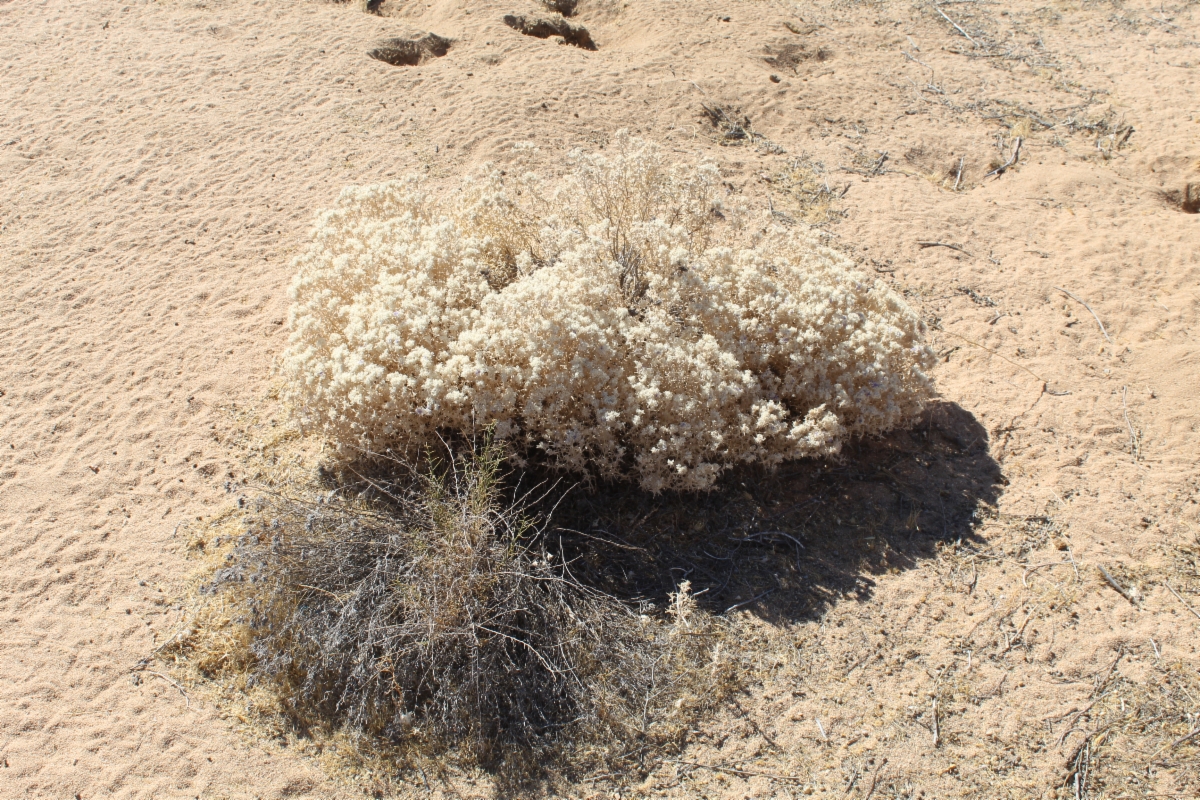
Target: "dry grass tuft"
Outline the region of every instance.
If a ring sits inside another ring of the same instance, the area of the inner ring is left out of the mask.
[[[754,129],[750,118],[738,108],[726,106],[702,104],[703,117],[707,120],[717,134],[719,144],[726,146],[735,146],[750,144],[760,151],[772,154],[784,154],[785,150]]]
[[[405,480],[366,479],[300,500],[294,492],[271,494],[248,516],[231,547],[220,547],[230,530],[208,544],[219,562],[202,587],[203,608],[170,651],[209,677],[234,678],[294,734],[352,743],[350,750],[409,765],[446,763],[484,768],[520,785],[552,777],[559,768],[573,773],[634,766],[680,744],[692,720],[728,695],[734,681],[734,666],[720,655],[725,625],[697,609],[686,582],[678,586],[666,611],[628,605],[577,581],[567,560],[529,513],[527,503],[504,487],[501,446],[489,440],[465,456],[452,455]]]
[[[792,159],[786,167],[773,177],[772,185],[788,199],[802,221],[816,225],[827,222],[845,214],[834,208],[834,204],[844,197],[850,186],[849,182],[839,186],[831,186],[827,172],[821,163],[805,157]]]
[[[1200,676],[1183,661],[1158,659],[1140,680],[1131,680],[1114,671],[1112,678],[1098,688],[1096,703],[1075,720],[1072,728],[1062,734],[1063,749],[1068,750],[1063,783],[1067,797],[1147,797],[1164,776],[1178,787],[1193,787],[1200,783],[1200,710],[1195,699],[1200,695]]]

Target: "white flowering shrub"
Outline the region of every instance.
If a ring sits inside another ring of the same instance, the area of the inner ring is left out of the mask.
[[[466,180],[457,192],[435,194],[415,179],[345,190],[334,209],[320,215],[310,247],[296,259],[290,342],[281,366],[300,416],[340,445],[374,450],[432,442],[440,431],[471,432],[492,424],[518,458],[538,452],[556,468],[600,478],[636,477],[650,491],[708,489],[729,466],[835,454],[848,437],[880,433],[914,416],[931,393],[931,352],[922,342],[922,323],[899,296],[805,231],[758,225],[729,203],[714,164],[670,165],[650,143],[620,134],[607,154],[571,153],[569,172],[553,184],[530,174],[516,180],[498,172]]]

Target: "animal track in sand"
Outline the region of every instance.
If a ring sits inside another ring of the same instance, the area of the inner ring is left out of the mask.
[[[593,51],[598,49],[586,28],[570,23],[565,18],[544,18],[510,14],[503,17],[503,23],[525,35],[544,39],[552,37],[560,37],[563,43]]]
[[[431,33],[423,37],[412,39],[394,38],[381,41],[372,49],[367,52],[368,56],[394,66],[418,66],[436,58],[445,56],[452,45],[452,40]]]

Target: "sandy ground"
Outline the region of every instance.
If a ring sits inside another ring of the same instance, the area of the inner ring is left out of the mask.
[[[913,444],[889,474],[919,496],[910,527],[938,541],[923,549],[871,538],[856,518],[848,528],[864,548],[894,549],[809,614],[772,614],[768,600],[742,609],[754,679],[735,707],[702,727],[677,763],[662,764],[626,793],[686,797],[913,797],[1200,797],[1197,739],[1179,741],[1200,724],[1200,605],[1200,474],[1200,215],[1185,212],[1190,181],[1200,194],[1200,18],[1196,3],[846,3],[582,1],[578,17],[599,45],[595,52],[521,35],[499,21],[529,0],[382,4],[379,14],[318,2],[0,0],[0,798],[357,796],[360,788],[326,776],[317,760],[238,732],[235,710],[174,685],[169,663],[129,673],[176,629],[190,570],[178,528],[229,508],[244,454],[226,443],[232,404],[271,409],[272,360],[283,344],[290,255],[303,244],[312,218],[343,186],[418,171],[447,180],[532,140],[549,170],[569,147],[598,147],[624,126],[686,157],[700,150],[718,160],[735,189],[791,219],[821,223],[833,242],[894,283],[931,322],[943,403],[924,423],[943,448]],[[364,55],[378,39],[433,31],[454,41],[448,53],[416,66],[391,66]],[[700,106],[740,109],[760,137],[724,142]],[[580,795],[609,793],[601,782],[576,787]]]

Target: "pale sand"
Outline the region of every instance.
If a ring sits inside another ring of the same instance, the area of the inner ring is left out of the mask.
[[[864,794],[882,757],[890,759],[874,796],[910,785],[930,796],[1041,796],[1061,782],[1075,738],[1058,747],[1044,720],[1087,705],[1094,680],[1123,649],[1122,679],[1147,681],[1157,656],[1196,673],[1200,623],[1162,586],[1163,577],[1200,608],[1196,556],[1200,389],[1200,216],[1183,213],[1162,196],[1200,180],[1200,23],[1194,3],[946,5],[968,32],[1019,43],[1028,61],[964,57],[974,46],[934,12],[905,3],[805,5],[759,2],[583,3],[580,17],[599,45],[597,53],[521,36],[499,22],[504,13],[530,11],[523,1],[419,4],[371,17],[351,6],[301,2],[1,2],[0,7],[0,757],[0,797],[333,797],[358,793],[325,777],[317,763],[239,734],[219,709],[149,675],[135,686],[128,670],[173,632],[190,569],[175,528],[229,507],[224,481],[239,476],[241,453],[221,443],[232,403],[270,408],[271,362],[284,342],[290,255],[303,244],[313,215],[347,186],[420,170],[445,181],[486,160],[508,161],[512,143],[534,141],[548,169],[571,146],[595,147],[625,126],[685,156],[700,149],[720,161],[734,186],[765,206],[774,173],[799,154],[824,162],[847,216],[828,225],[838,243],[890,274],[924,315],[940,318],[938,387],[983,424],[1008,483],[982,536],[1002,554],[1020,538],[1003,520],[1048,515],[1064,528],[1085,579],[1071,608],[1037,617],[1024,647],[1003,650],[1003,631],[968,646],[981,618],[1022,600],[1015,621],[1037,609],[1015,560],[980,560],[974,594],[947,583],[935,560],[876,580],[870,600],[836,602],[825,619],[796,624],[795,637],[833,664],[880,647],[921,667],[809,671],[807,680],[766,669],[741,703],[758,722],[717,719],[683,758],[807,776],[816,785]],[[948,710],[939,748],[914,720],[941,669],[971,649],[974,668],[960,679],[995,691]],[[1006,128],[980,100],[1013,101],[1061,124],[1027,136],[1017,168],[984,181]],[[678,796],[772,796],[779,783],[696,771],[680,782],[667,764],[645,785]],[[738,104],[787,155],[718,145],[700,115],[700,102]],[[416,67],[392,67],[364,55],[379,38],[432,31],[455,40],[449,54]],[[1097,118],[1106,110],[1136,130],[1111,160],[1093,135],[1064,130],[1066,116]],[[791,43],[829,50],[790,69],[764,63],[764,47]],[[1172,796],[1196,795],[1176,756],[1147,785]],[[1120,570],[1145,596],[1136,609],[1095,577],[1096,563]],[[994,349],[1069,394],[1043,394],[1038,379],[951,334]],[[897,171],[866,177],[836,169],[878,159]],[[879,626],[904,619],[903,639],[874,644]],[[1068,289],[1093,307],[1114,343],[1107,343],[1091,314],[1053,287]],[[1019,556],[1023,564],[1062,558],[1052,549]],[[956,243],[973,255],[942,247],[919,248],[917,240]],[[950,191],[960,156],[966,159],[959,193]],[[1141,452],[1135,464],[1126,410]]]

